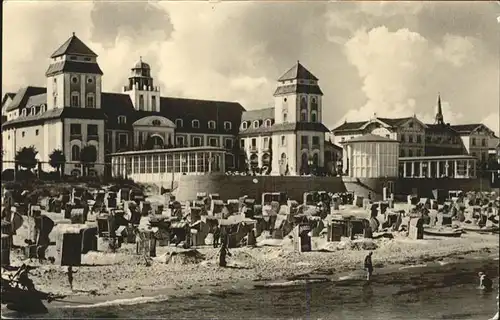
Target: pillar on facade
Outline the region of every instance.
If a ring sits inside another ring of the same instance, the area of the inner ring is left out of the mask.
[[[420,167],[420,175],[418,176],[423,177],[424,177],[423,164],[423,162],[421,162],[419,163]]]
[[[186,162],[187,160],[187,171],[189,174],[190,170],[190,153],[187,153],[187,154],[186,158],[187,156]]]
[[[405,177],[406,179],[407,175],[407,162],[403,162],[403,177]]]
[[[436,174],[437,178],[440,178],[441,174],[440,173],[440,166],[441,162],[438,160],[436,163]]]
[[[209,158],[207,159],[208,161],[208,172],[211,173],[212,171],[212,163],[213,161],[212,152],[209,152]]]
[[[457,160],[454,160],[454,172],[453,177],[456,178],[458,174],[458,171]]]
[[[470,160],[466,160],[466,178],[469,178],[470,176],[469,161]]]
[[[221,158],[219,166],[220,166],[220,171],[224,173],[226,171],[225,154],[226,153],[221,153],[220,158]]]
[[[449,175],[449,164],[448,160],[446,160],[445,165],[445,176],[448,177]]]
[[[411,163],[411,177],[413,178],[415,175],[415,164],[413,160]]]

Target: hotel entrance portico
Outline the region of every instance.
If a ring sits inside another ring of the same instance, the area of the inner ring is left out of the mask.
[[[174,181],[178,181],[181,175],[223,174],[225,171],[225,157],[227,150],[222,148],[214,147],[193,147],[187,148],[183,148],[161,149],[151,150],[131,151],[111,154],[112,174],[115,177],[121,177],[128,178],[140,183],[151,183],[168,186]]]
[[[412,157],[403,157],[399,158],[399,173],[400,177],[409,178],[444,178],[467,179],[476,177],[476,158],[468,155],[452,155],[450,156],[434,156]]]

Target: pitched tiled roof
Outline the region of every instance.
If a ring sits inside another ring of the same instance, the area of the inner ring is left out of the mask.
[[[356,137],[346,140],[345,144],[346,143],[357,142],[390,142],[399,143],[399,141],[388,138],[373,134],[368,134]]]
[[[84,55],[88,56],[97,57],[97,55],[88,47],[74,34],[54,52],[50,57],[53,58],[68,54]]]
[[[40,94],[32,96],[29,97],[26,103],[26,107],[36,106],[40,106],[42,104],[46,104],[47,102],[47,94],[45,93],[41,94]]]
[[[277,87],[274,93],[274,96],[286,94],[295,93],[313,94],[324,95],[318,85],[313,85],[295,84],[291,84],[289,85],[281,86]]]
[[[10,120],[4,123],[3,126],[7,127],[19,125],[25,126],[34,123],[50,119],[61,118],[86,119],[94,119],[98,120],[100,119],[104,120],[106,117],[104,113],[101,109],[77,108],[65,107],[67,108],[59,108],[51,109],[41,113],[35,115],[21,116],[15,119]]]
[[[129,95],[128,94],[114,93],[105,93],[103,92],[101,96],[101,107],[107,116],[106,129],[120,130],[132,130],[132,124],[136,119],[135,110]],[[126,124],[118,124],[118,116],[126,116]]]
[[[276,123],[271,126],[265,127],[267,126],[262,126],[258,128],[249,127],[244,130],[240,130],[240,135],[249,135],[266,134],[270,134],[275,132],[294,131],[307,131],[328,132],[329,130],[321,123],[299,122],[290,123]]]
[[[25,106],[29,98],[30,97],[36,95],[43,94],[41,93],[46,93],[46,88],[30,86],[22,88],[15,94],[15,95],[12,102],[9,105],[6,109],[6,111],[11,111]]]
[[[161,115],[169,119],[175,123],[175,119],[183,119],[183,127],[175,129],[178,132],[201,133],[212,134],[224,134],[237,135],[241,121],[242,114],[245,110],[239,103],[235,102],[215,101],[165,97],[161,97],[160,102],[160,107]],[[216,130],[207,128],[210,120],[216,121]],[[193,128],[192,123],[196,118],[200,123],[200,128]],[[232,123],[230,130],[225,130],[224,125],[225,120]]]
[[[413,118],[413,117],[395,118],[380,118],[378,117],[379,120],[387,124],[392,127],[396,127],[404,123]]]
[[[10,98],[11,99],[13,99],[15,97],[15,93],[11,93],[9,92],[5,94],[2,99],[2,105],[4,104],[6,100]]]
[[[460,133],[470,134],[468,133],[470,133],[480,126],[483,126],[483,124],[477,123],[475,124],[471,124],[453,125],[451,126],[454,130]]]
[[[242,115],[242,121],[252,121],[257,120],[274,119],[274,113],[275,107],[270,107],[272,108],[268,108],[251,110],[244,111]]]
[[[360,122],[345,122],[339,126],[331,130],[334,133],[346,131],[353,131],[360,130],[362,126],[366,124],[369,121],[362,121]]]
[[[310,80],[318,80],[315,76],[297,61],[297,64],[295,65],[279,78],[278,81],[282,81],[299,79]]]
[[[443,124],[426,124],[427,128],[428,131],[436,133],[441,133],[448,132],[456,134],[458,133],[449,125]]]
[[[60,61],[50,64],[46,72],[46,76],[50,76],[61,73],[65,72],[86,73],[103,75],[102,71],[97,63],[91,63],[72,61],[67,60],[65,61]]]

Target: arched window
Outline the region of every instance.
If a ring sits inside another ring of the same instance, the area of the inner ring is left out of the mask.
[[[300,112],[300,121],[303,122],[307,121],[307,110],[303,109]]]
[[[152,125],[155,126],[159,126],[161,125],[161,121],[157,119],[156,119],[152,121]]]
[[[317,115],[316,111],[312,111],[311,114],[311,122],[317,122]]]
[[[307,153],[303,153],[301,157],[301,167],[304,168],[308,167],[308,155]]]
[[[192,120],[192,127],[195,128],[199,128],[200,126],[199,120],[195,119],[196,120]]]
[[[258,128],[259,126],[259,122],[260,121],[256,120],[253,122],[253,128]]]
[[[271,127],[272,125],[272,120],[271,119],[267,119],[265,123],[266,128],[267,127]]]
[[[86,107],[89,108],[95,108],[95,97],[93,93],[88,93],[86,99]]]
[[[216,122],[212,120],[211,120],[209,121],[208,122],[208,128],[214,130],[216,129]]]
[[[176,119],[175,122],[176,127],[178,128],[182,128],[183,126],[183,119]]]
[[[227,121],[225,121],[224,124],[224,129],[227,130],[231,130],[232,126],[231,122]]]
[[[315,97],[314,96],[311,100],[311,110],[313,111],[317,111],[318,109],[318,103]]]
[[[304,96],[303,98],[302,96],[300,104],[300,108],[301,110],[306,109],[307,111],[307,100]]]
[[[242,121],[241,127],[244,131],[245,130],[248,128],[248,124],[245,120],[243,123]]]
[[[288,121],[287,118],[287,113],[283,113],[283,122],[287,122]]]
[[[74,107],[80,107],[80,93],[75,91],[74,90],[71,94],[71,106]]]
[[[71,156],[72,161],[80,161],[80,147],[77,145],[73,145],[71,149],[71,150],[72,158]]]
[[[312,162],[313,164],[313,166],[317,167],[319,164],[319,156],[316,152],[313,156]]]

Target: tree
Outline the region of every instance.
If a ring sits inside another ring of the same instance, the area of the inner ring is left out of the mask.
[[[24,147],[19,150],[16,154],[15,158],[15,162],[20,166],[28,170],[30,170],[36,167],[38,162],[36,158],[36,157],[38,153],[33,145],[29,147]]]
[[[84,176],[87,175],[88,167],[93,164],[97,161],[97,151],[95,147],[91,145],[86,145],[81,149],[80,156],[80,160],[82,164],[83,174]]]
[[[60,150],[59,149],[55,149],[49,156],[49,162],[50,166],[51,166],[58,171],[60,177],[62,177],[62,173],[64,172],[64,167],[66,160],[64,153]]]

